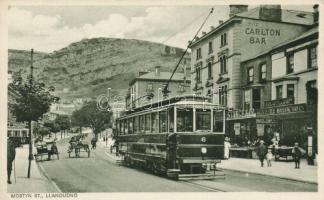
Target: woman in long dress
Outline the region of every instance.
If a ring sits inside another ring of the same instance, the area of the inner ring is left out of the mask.
[[[229,159],[230,149],[231,145],[229,141],[229,138],[227,137],[225,137],[224,144],[224,159]]]

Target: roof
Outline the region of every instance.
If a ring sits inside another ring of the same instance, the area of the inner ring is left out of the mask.
[[[318,34],[318,26],[316,26],[305,32],[297,36],[279,44],[264,51],[259,53],[259,54],[253,56],[249,58],[247,58],[241,61],[241,62],[245,62],[261,56],[275,50],[275,49],[279,49],[279,48],[298,41],[311,36],[317,34]]]
[[[267,21],[260,18],[259,13],[260,7],[256,7],[245,12],[239,13],[228,19],[224,22],[220,24],[215,28],[197,40],[193,41],[189,46],[190,47],[194,46],[194,45],[210,36],[212,34],[220,30],[224,27],[234,22],[243,18],[253,19]],[[303,25],[309,25],[307,26],[313,25],[313,13],[311,12],[299,11],[293,10],[289,10],[281,9],[282,13],[281,19],[280,23],[289,23]]]
[[[162,81],[166,81],[170,79],[172,73],[170,72],[160,72],[159,76],[157,76],[156,77],[155,72],[151,72],[144,74],[133,79],[130,83],[131,86],[136,80],[149,80]],[[169,81],[183,81],[184,79],[184,73],[174,73],[174,74],[171,80]],[[191,80],[186,80],[189,81]]]
[[[288,23],[298,24],[305,25],[312,25],[313,23],[313,13],[311,12],[300,11],[294,10],[289,10],[281,9],[281,22]],[[261,20],[259,15],[260,7],[256,7],[256,8],[251,9],[246,12],[240,13],[235,16],[246,18]]]

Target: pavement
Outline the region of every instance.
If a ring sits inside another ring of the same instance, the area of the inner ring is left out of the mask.
[[[312,166],[308,165],[306,160],[304,159],[301,160],[300,166],[299,170],[294,168],[294,162],[276,161],[272,161],[272,167],[267,167],[265,162],[265,167],[260,167],[260,160],[256,159],[231,158],[227,160],[222,160],[222,162],[216,166],[224,170],[228,170],[247,173],[248,174],[254,174],[274,177],[284,179],[314,184],[318,184],[317,173],[317,166]],[[122,158],[116,156],[114,153],[105,153],[112,159],[118,160]],[[101,145],[106,146],[106,142],[105,142],[100,139],[99,142]],[[109,145],[106,147],[109,148]]]
[[[31,165],[30,178],[27,178],[28,166],[29,145],[24,145],[21,147],[16,148],[16,155],[12,172],[11,179],[12,184],[7,184],[7,189],[8,193],[52,193],[61,192],[54,182],[48,177],[46,173],[38,163],[34,160],[32,160]],[[62,138],[63,139],[71,136],[71,134]],[[36,152],[35,147],[33,150],[33,154]],[[57,139],[60,140],[60,135],[58,135]],[[16,173],[16,179],[14,178]]]

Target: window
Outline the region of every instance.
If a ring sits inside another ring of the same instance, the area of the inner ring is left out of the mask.
[[[7,135],[9,137],[13,136],[12,135],[12,131],[10,130],[8,130]]]
[[[159,115],[156,113],[152,113],[151,116],[152,129],[152,133],[153,132],[157,133],[158,132],[159,122]]]
[[[131,119],[128,119],[128,121],[129,131],[128,129],[129,134],[133,134],[133,118],[129,118]]]
[[[188,108],[189,109],[185,109],[179,108],[177,110],[177,132],[193,132],[193,110]]]
[[[266,79],[266,72],[267,74],[266,64],[262,64],[260,67],[260,79],[261,81],[265,81]]]
[[[120,121],[120,125],[121,135],[124,135],[125,134],[124,129],[124,122],[122,121]]]
[[[255,68],[252,67],[248,68],[248,83],[253,83],[254,69]]]
[[[197,82],[201,82],[201,68],[200,67],[196,67],[196,78]]]
[[[293,73],[294,71],[294,54],[291,54],[287,55],[287,74]]]
[[[145,130],[145,119],[144,115],[140,115],[139,118],[139,130],[140,132],[144,132]]]
[[[139,122],[138,124],[139,120],[138,122],[138,116],[135,116],[134,119],[134,125],[133,123],[134,129],[134,133],[138,133],[139,131]]]
[[[277,86],[276,87],[276,99],[282,99],[283,97],[283,86],[281,85]]]
[[[224,55],[220,57],[219,58],[220,66],[220,70],[221,74],[227,73],[227,60],[225,55]]]
[[[244,110],[250,110],[251,108],[251,90],[245,90],[244,93]]]
[[[287,98],[294,98],[294,84],[288,84],[287,87]]]
[[[125,119],[124,122],[124,133],[127,134],[128,134],[128,128],[127,119]]]
[[[29,136],[28,135],[26,130],[23,130],[22,132],[22,136],[25,137]]]
[[[170,133],[174,132],[174,108],[173,107],[168,109],[169,119],[169,132],[172,132]]]
[[[317,68],[317,46],[313,46],[315,47],[311,47],[308,51],[308,55],[309,53],[308,57],[309,61],[308,68]]]
[[[212,79],[213,78],[212,73],[212,65],[209,61],[208,66],[208,79]]]
[[[253,103],[252,101],[253,106],[252,106],[254,110],[262,108],[261,107],[261,90],[259,89],[253,89],[253,93],[252,95]]]
[[[209,54],[213,53],[213,45],[212,41],[210,41],[208,47],[208,52]]]
[[[219,104],[225,106],[227,106],[227,85],[220,87],[219,90]]]
[[[202,58],[201,52],[201,48],[198,48],[196,51],[196,60],[198,60]]]
[[[312,80],[314,81],[309,81],[306,83],[306,87],[307,101],[308,104],[317,104],[318,100],[318,92],[317,87],[316,80]]]
[[[145,117],[145,132],[150,132],[151,131],[151,127],[150,122],[151,124],[150,114],[146,114]]]
[[[153,85],[154,84],[151,83],[147,84],[146,92],[147,91],[148,92],[152,92],[153,90]]]
[[[210,110],[206,110],[198,109],[196,111],[196,129],[199,130],[211,130],[211,114]]]
[[[223,111],[213,111],[213,132],[223,132]]]
[[[159,120],[160,124],[159,122],[160,128],[160,133],[168,132],[167,131],[167,126],[168,128],[167,123],[167,111],[162,111],[160,112],[159,113]]]
[[[224,32],[221,36],[221,47],[225,46],[226,44],[227,46],[227,34],[225,33]]]

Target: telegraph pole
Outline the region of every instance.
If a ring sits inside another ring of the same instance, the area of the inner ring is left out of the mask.
[[[31,178],[30,177],[31,161],[33,160],[32,149],[32,132],[31,121],[32,120],[28,121],[29,135],[29,154],[28,161],[29,159],[28,168],[27,178]],[[30,77],[30,81],[29,79],[30,86],[32,89],[33,79],[33,49],[31,49],[31,61],[30,74],[31,72]]]

